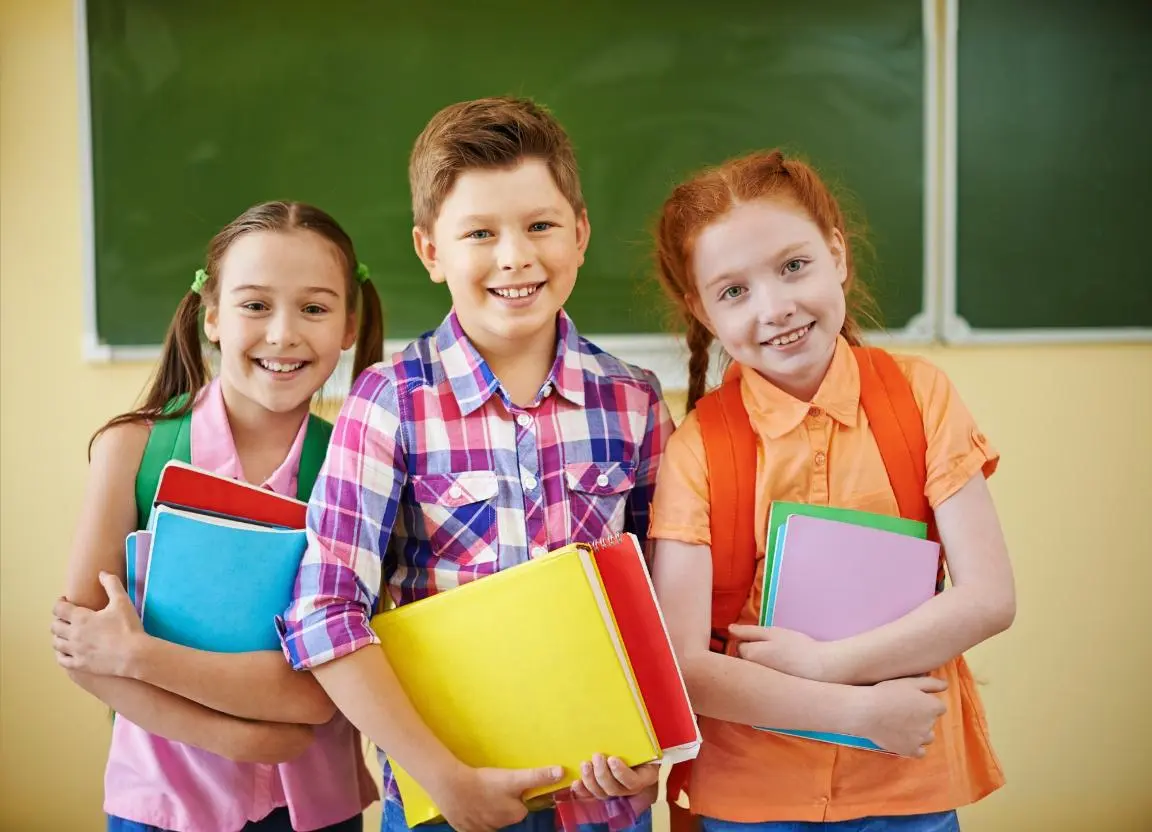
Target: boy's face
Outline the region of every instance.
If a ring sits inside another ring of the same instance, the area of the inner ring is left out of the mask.
[[[482,353],[553,344],[557,313],[571,293],[589,241],[590,229],[586,212],[578,216],[557,186],[544,160],[526,159],[513,168],[468,170],[460,174],[442,205],[431,232],[418,227],[413,230],[416,250],[434,282],[446,282],[458,317],[466,333]]]

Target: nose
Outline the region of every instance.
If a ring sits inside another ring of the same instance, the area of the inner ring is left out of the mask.
[[[299,335],[296,318],[292,311],[288,309],[281,309],[270,318],[266,332],[266,342],[271,345],[282,346],[296,346],[299,342]]]
[[[760,324],[773,327],[780,327],[788,324],[797,311],[797,307],[793,293],[788,285],[777,281],[770,281],[760,287],[760,294],[758,306],[758,320]]]
[[[501,271],[520,271],[531,268],[534,260],[534,250],[531,242],[526,239],[523,234],[515,233],[509,233],[502,236],[497,246],[497,264]]]

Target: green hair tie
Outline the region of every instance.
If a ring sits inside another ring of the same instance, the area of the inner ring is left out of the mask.
[[[205,269],[201,268],[196,271],[194,279],[191,285],[191,291],[200,295],[208,280],[209,276]]]
[[[368,267],[362,263],[358,263],[355,271],[356,279],[359,284],[363,284],[369,282],[371,277]]]

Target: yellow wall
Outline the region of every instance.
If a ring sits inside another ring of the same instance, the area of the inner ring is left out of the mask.
[[[1152,563],[1147,527],[1152,471],[1152,346],[937,349],[925,351],[948,371],[1005,457],[993,484],[1015,562],[1019,587],[1018,623],[1006,636],[971,652],[1010,785],[963,816],[968,830],[1147,829],[1152,822],[1152,731],[1150,651]],[[145,366],[86,366],[81,360],[81,237],[76,74],[71,3],[67,0],[0,0],[0,573],[0,828],[7,830],[101,830],[101,778],[109,725],[104,707],[72,687],[54,665],[48,635],[49,609],[62,584],[71,531],[85,476],[85,438],[102,420],[131,403],[147,379]]]

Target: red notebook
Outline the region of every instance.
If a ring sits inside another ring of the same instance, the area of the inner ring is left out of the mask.
[[[305,526],[307,503],[253,485],[209,472],[179,461],[169,461],[162,471],[154,503],[204,514],[246,521],[262,525],[302,530]]]
[[[701,740],[695,716],[666,629],[643,554],[634,535],[625,533],[593,543],[595,561],[652,725],[667,762],[679,762],[697,757]]]

